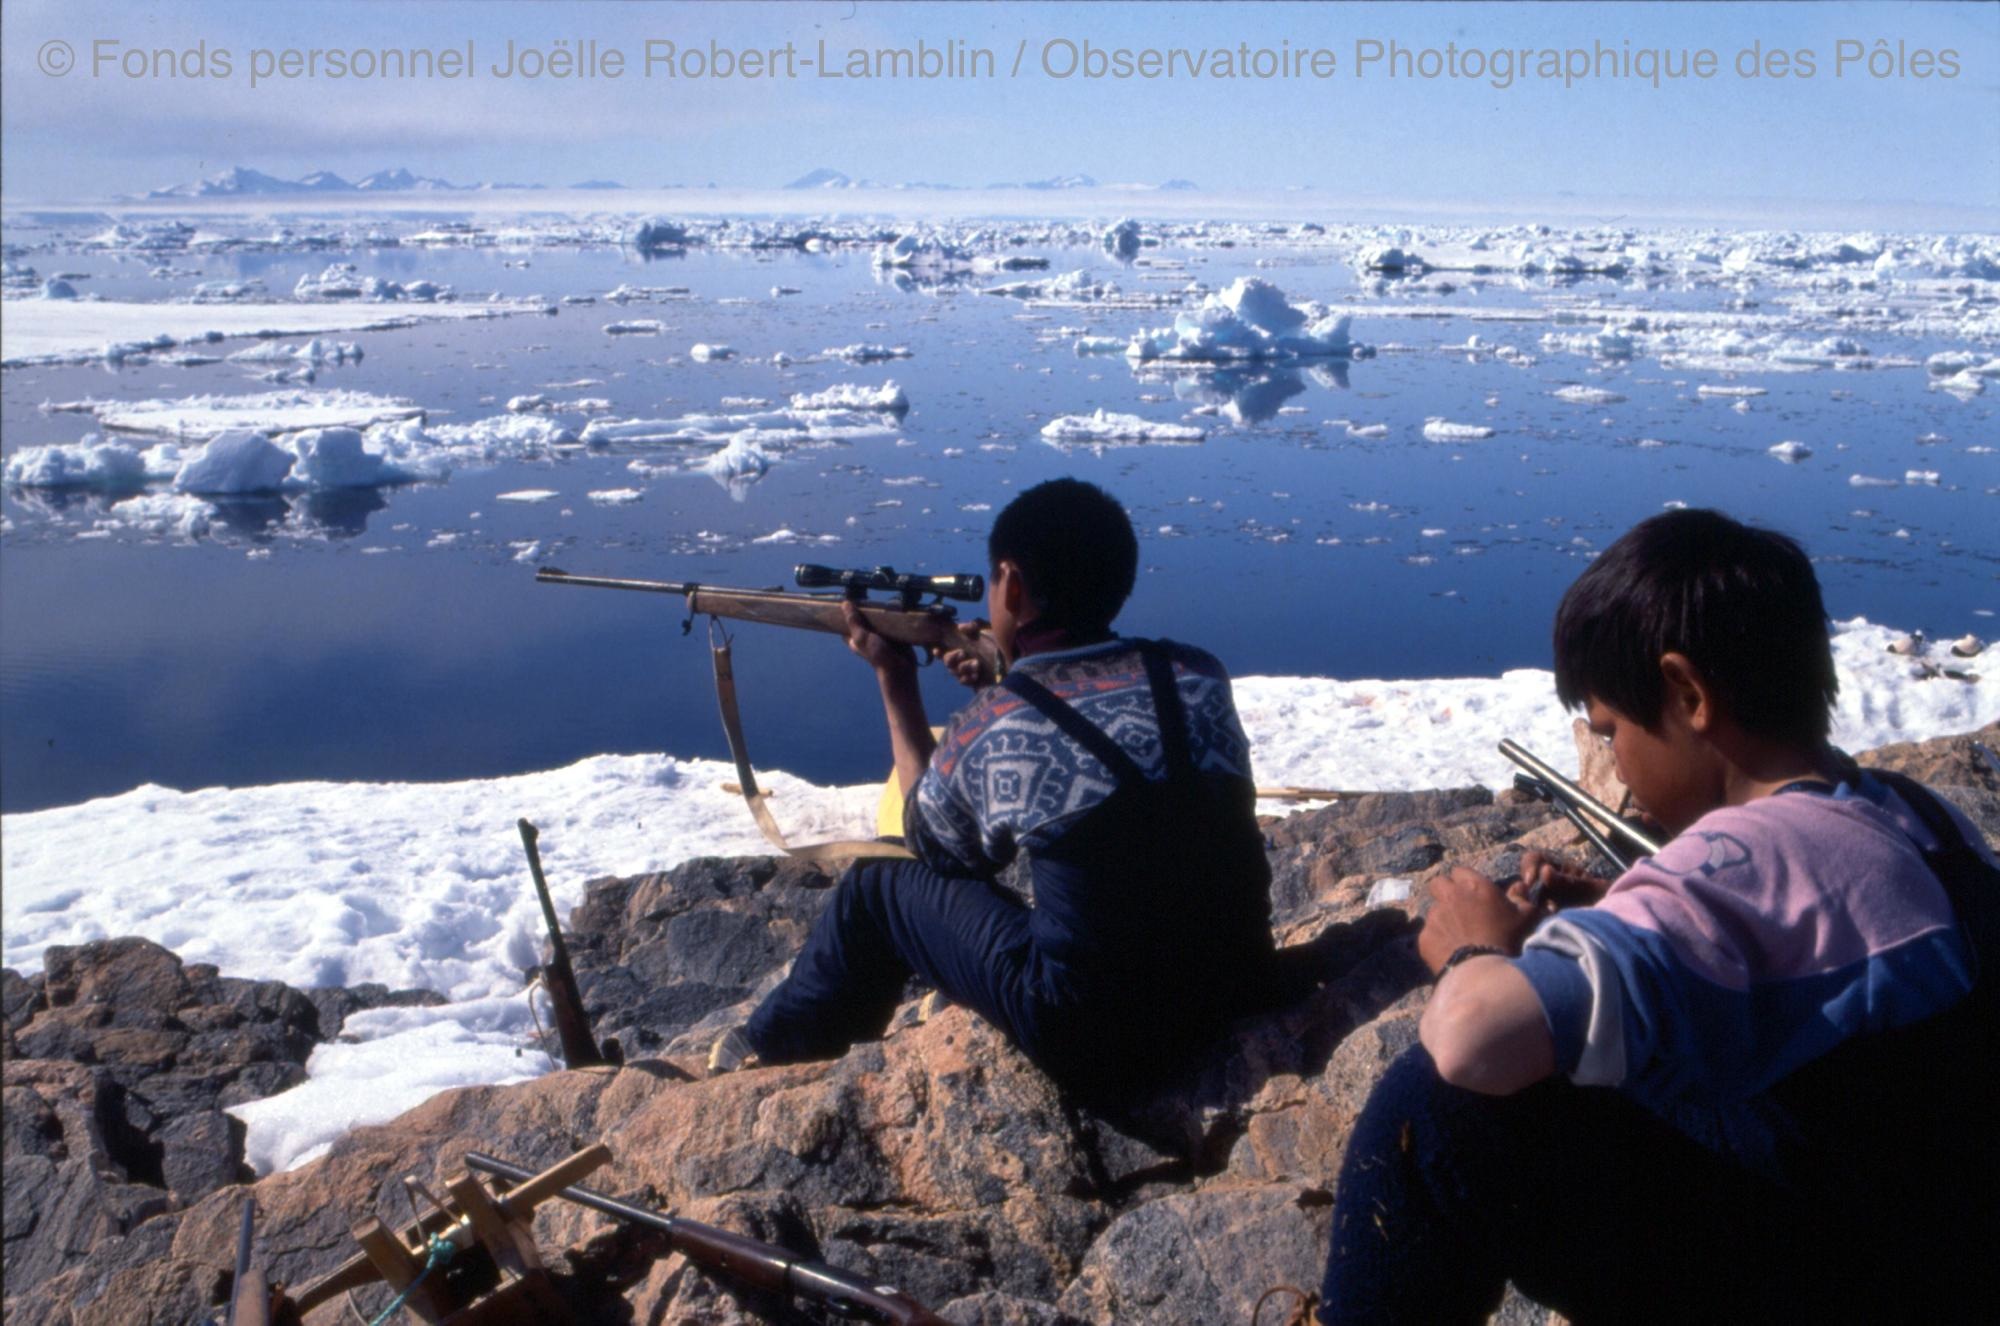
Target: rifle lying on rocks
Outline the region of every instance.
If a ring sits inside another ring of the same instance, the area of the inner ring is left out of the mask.
[[[725,1230],[622,1202],[587,1188],[566,1185],[552,1195],[665,1236],[672,1250],[697,1267],[728,1282],[757,1291],[816,1304],[837,1318],[904,1326],[945,1326],[945,1320],[894,1287],[876,1284],[820,1262],[799,1260],[788,1249]],[[465,1162],[471,1169],[513,1182],[530,1181],[529,1171],[480,1152],[467,1152]]]
[[[1620,873],[1628,870],[1639,858],[1658,854],[1662,844],[1633,822],[1623,818],[1510,738],[1500,741],[1498,750],[1521,770],[1515,777],[1515,787],[1544,802],[1551,802]]]
[[[729,636],[715,630],[720,619],[747,621],[845,635],[848,629],[843,604],[853,603],[873,630],[894,642],[925,648],[934,656],[955,650],[969,653],[979,661],[982,683],[998,680],[1005,667],[991,635],[960,622],[955,609],[944,600],[978,601],[985,593],[984,578],[975,574],[928,576],[897,572],[891,567],[845,570],[803,563],[794,569],[796,584],[805,590],[838,590],[834,593],[793,593],[780,589],[739,589],[693,583],[582,576],[547,567],[537,569],[537,583],[618,589],[675,596],[686,601],[683,635],[691,631],[695,616],[709,616],[713,667],[720,710],[741,793],[765,837],[787,855],[810,859],[845,857],[909,857],[905,849],[876,842],[842,841],[793,847],[786,842],[759,789],[747,755],[738,709]],[[869,598],[871,592],[893,595],[892,599]]]

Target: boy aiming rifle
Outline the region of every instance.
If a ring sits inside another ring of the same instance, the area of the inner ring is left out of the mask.
[[[1913,781],[1860,769],[1827,743],[1836,682],[1819,586],[1795,542],[1708,511],[1678,511],[1643,521],[1598,558],[1565,595],[1554,625],[1557,691],[1613,749],[1622,781],[1672,840],[1607,886],[1534,857],[1508,890],[1463,867],[1437,880],[1419,951],[1439,979],[1413,1046],[1379,1082],[1354,1131],[1339,1180],[1321,1322],[1480,1322],[1509,1282],[1578,1322],[1962,1321],[1993,1311],[1996,1095],[1991,1068],[2000,873],[1976,830]]]
[[[849,646],[876,671],[905,804],[905,836],[916,861],[860,864],[845,874],[783,983],[712,1050],[712,1070],[835,1057],[855,1042],[882,1034],[912,973],[995,1024],[1056,1079],[1086,1094],[1114,1096],[1169,1069],[1266,990],[1272,959],[1268,866],[1255,816],[1248,748],[1221,664],[1204,652],[1168,642],[1119,638],[1111,627],[1137,575],[1137,544],[1124,509],[1098,487],[1062,478],[1025,490],[997,516],[989,538],[988,630],[1007,668],[934,741],[917,687],[913,651],[878,634],[850,607]],[[1032,866],[1032,906],[997,886],[992,879],[1024,850]],[[979,670],[967,652],[945,653],[946,664],[969,683]]]

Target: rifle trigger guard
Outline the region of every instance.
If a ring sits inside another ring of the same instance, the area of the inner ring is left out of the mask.
[[[716,642],[718,634],[722,637],[720,648],[726,650],[730,648],[733,643],[733,638],[726,629],[722,628],[720,620],[716,615],[710,615],[708,625],[708,639],[711,649],[718,648]],[[689,626],[693,618],[689,618]]]

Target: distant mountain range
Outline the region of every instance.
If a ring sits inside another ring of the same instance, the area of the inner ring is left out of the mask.
[[[420,176],[405,168],[379,170],[352,182],[332,172],[319,169],[297,179],[285,179],[239,165],[197,181],[152,190],[143,196],[154,199],[442,192],[546,189],[545,185],[497,182],[457,185],[438,177]],[[852,177],[838,170],[819,167],[783,186],[790,190],[841,189],[958,190],[969,186],[922,182],[887,184]],[[1192,190],[1199,186],[1178,178],[1159,185],[1101,185],[1091,175],[1069,174],[1037,180],[988,184],[987,189],[1069,190],[1094,188]],[[614,180],[589,179],[566,186],[578,190],[620,190],[627,187]]]
[[[784,186],[787,190],[840,189],[960,190],[969,186],[922,182],[886,184],[866,179],[856,179],[841,171],[822,167],[808,172]],[[1157,186],[1133,185],[1104,185],[1089,175],[1077,173],[1021,182],[996,182],[983,186],[988,189],[1058,190],[1099,188],[1140,189],[1155,187],[1164,190],[1195,190],[1200,186],[1183,179],[1171,180]]]

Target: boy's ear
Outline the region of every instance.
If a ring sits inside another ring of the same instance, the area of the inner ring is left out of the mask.
[[[1011,613],[1018,619],[1027,601],[1025,582],[1019,564],[1009,559],[1004,559],[995,566],[995,584],[1000,593],[1001,599]]]
[[[1692,730],[1698,733],[1706,732],[1713,726],[1719,715],[1713,690],[1707,680],[1687,656],[1678,652],[1670,652],[1661,656],[1660,665],[1663,683],[1663,707],[1675,713]]]

